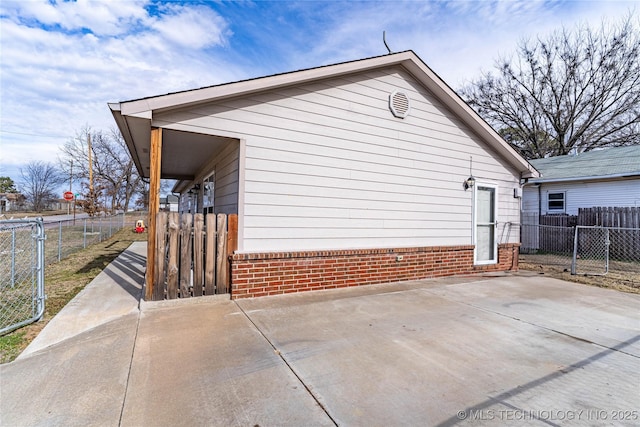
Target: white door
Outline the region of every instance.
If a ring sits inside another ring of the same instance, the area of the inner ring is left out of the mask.
[[[489,264],[497,262],[496,222],[497,191],[497,187],[483,184],[476,184],[475,223],[475,264]]]

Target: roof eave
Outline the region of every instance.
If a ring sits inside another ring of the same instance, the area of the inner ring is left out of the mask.
[[[532,179],[529,182],[529,184],[557,183],[567,182],[586,181],[608,180],[619,179],[625,179],[640,178],[640,173],[620,173],[622,174],[617,174],[594,176],[581,176],[577,177],[555,178],[544,178],[544,177]]]
[[[427,79],[421,78],[419,81],[435,94],[437,98],[441,100],[477,134],[489,143],[496,152],[516,168],[520,174],[522,178],[535,178],[541,174],[514,149],[483,119],[450,87],[417,56],[413,54],[411,60],[406,60],[402,65],[416,77],[427,76]]]
[[[535,178],[540,176],[539,172],[502,139],[492,127],[485,121],[452,89],[412,51],[405,51],[376,57],[259,78],[226,84],[129,101],[119,103],[118,115],[149,119],[158,112],[209,102],[213,102],[230,97],[236,97],[292,85],[300,84],[330,77],[336,77],[356,72],[361,72],[387,66],[399,65],[404,67],[449,108],[478,135],[490,145],[493,150],[517,170],[522,178]],[[126,127],[126,119],[119,122],[113,109],[112,110],[120,128],[122,122]],[[125,138],[128,144],[132,143],[131,135]],[[135,159],[137,168],[141,169],[139,159]]]
[[[126,118],[122,113],[122,107],[121,103],[108,103],[109,108],[124,139],[138,172],[140,176],[144,176],[143,170],[138,153],[137,152]]]
[[[328,77],[335,77],[359,71],[359,72],[386,66],[403,63],[409,59],[418,57],[412,52],[407,51],[398,53],[360,60],[280,74],[237,82],[168,94],[120,103],[123,115],[135,115],[151,111],[157,112],[167,109],[181,108],[191,105],[220,100],[225,98],[243,96],[254,93],[309,82]]]

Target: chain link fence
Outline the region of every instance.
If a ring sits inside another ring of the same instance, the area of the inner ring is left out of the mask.
[[[534,264],[540,264],[570,269],[573,257],[574,239],[575,231],[574,227],[570,227],[521,224],[521,235],[520,260],[526,262]]]
[[[572,274],[604,275],[612,271],[626,272],[630,275],[636,275],[640,280],[640,229],[600,227],[577,226],[575,230],[574,248],[572,259]]]
[[[581,226],[568,227],[527,224],[521,224],[521,235],[520,262],[528,264],[547,266],[577,275],[614,275],[617,280],[634,285],[640,284],[640,229],[636,228]]]
[[[119,215],[71,220],[58,221],[45,223],[46,236],[45,253],[45,261],[47,265],[62,260],[78,250],[83,249],[91,245],[105,240],[109,238],[118,231],[126,226],[131,226],[127,223],[125,214],[117,214]]]
[[[9,220],[0,222],[0,335],[40,319],[44,313],[44,249],[45,233],[44,224],[41,219]]]
[[[0,220],[0,334],[4,334],[41,318],[44,311],[44,266],[63,260],[81,249],[108,239],[124,227],[132,227],[137,216],[126,217],[124,213],[119,215],[45,222],[40,219]]]

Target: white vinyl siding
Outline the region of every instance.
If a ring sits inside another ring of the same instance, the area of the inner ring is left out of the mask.
[[[640,179],[626,179],[626,180],[587,182],[575,182],[545,183],[541,184],[540,193],[542,201],[541,210],[542,215],[558,213],[564,213],[577,216],[579,208],[600,207],[633,207],[640,206]],[[523,212],[538,212],[538,188],[534,186],[527,186],[523,192]],[[565,197],[565,210],[552,210],[548,209],[549,194],[564,193]]]
[[[246,252],[288,250],[307,250],[450,245],[472,244],[472,191],[464,191],[462,183],[469,176],[470,156],[473,156],[473,176],[498,184],[500,205],[498,209],[499,235],[511,242],[518,242],[517,226],[500,235],[500,228],[519,221],[519,200],[513,197],[513,189],[518,187],[518,176],[487,149],[484,144],[403,69],[397,68],[359,74],[227,100],[154,117],[154,124],[163,127],[242,139],[246,141],[244,184],[244,207],[242,250]],[[411,99],[411,113],[404,119],[394,117],[388,107],[389,93],[402,89]]]
[[[234,143],[227,146],[222,152],[219,157],[215,167],[214,180],[214,207],[215,213],[238,214],[238,198],[239,178],[238,174],[239,170],[239,143]]]

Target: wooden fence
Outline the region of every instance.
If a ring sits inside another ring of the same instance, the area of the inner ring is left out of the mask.
[[[215,214],[181,214],[174,212],[161,212],[157,214],[153,300],[171,299],[230,293],[230,268],[228,258],[237,248],[237,215]]]
[[[625,231],[621,230],[610,233],[611,246],[610,251],[619,251],[611,254],[622,259],[637,259],[640,253],[640,207],[593,207],[589,208],[579,208],[578,215],[545,215],[539,216],[535,213],[527,212],[522,214],[521,240],[523,253],[530,252],[573,253],[575,225],[586,226],[609,227],[619,229],[634,229]]]
[[[617,227],[620,228],[640,228],[640,207],[593,207],[591,208],[579,208],[577,219],[577,225],[588,226]]]

